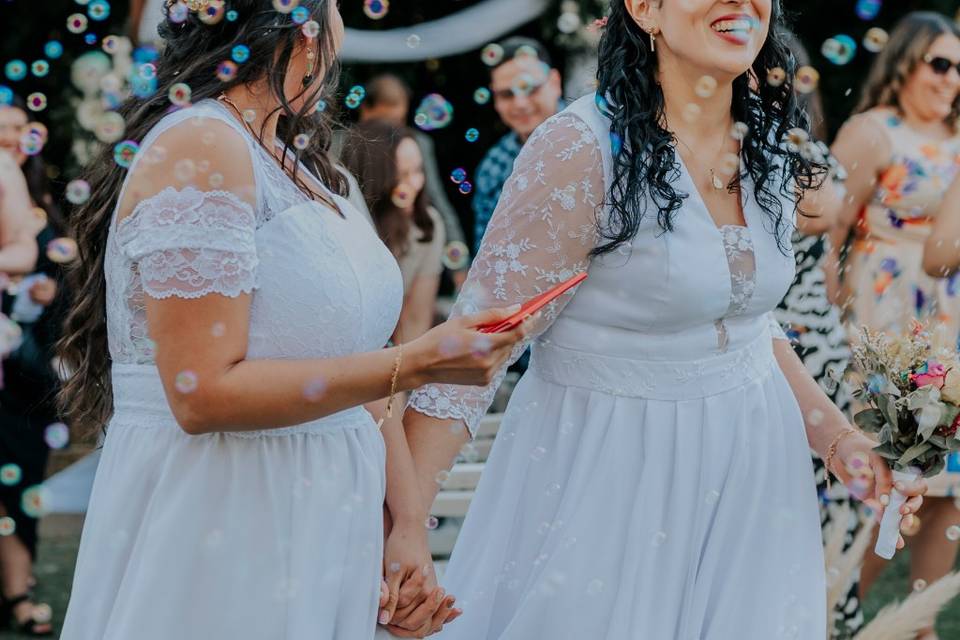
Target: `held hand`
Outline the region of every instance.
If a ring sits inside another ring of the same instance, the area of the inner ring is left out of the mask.
[[[882,518],[885,507],[889,503],[893,482],[892,472],[886,460],[874,451],[876,443],[865,434],[859,432],[841,440],[831,466],[834,473],[847,487],[852,495],[870,507],[874,512],[878,521]],[[904,517],[900,525],[901,531],[909,531],[914,513],[918,511],[928,490],[925,478],[920,478],[916,482],[897,486],[897,490],[909,498],[899,510]],[[897,540],[897,549],[902,549],[905,544],[902,534]]]
[[[486,334],[476,331],[474,327],[503,320],[519,310],[519,306],[505,309],[495,309],[468,316],[454,318],[434,328],[410,344],[409,348],[417,354],[423,383],[437,382],[463,385],[482,386],[489,384],[510,355],[514,346],[529,334],[530,320],[513,330],[496,334]]]

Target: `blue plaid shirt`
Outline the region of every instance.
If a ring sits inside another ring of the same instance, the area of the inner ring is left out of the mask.
[[[487,153],[478,167],[475,175],[474,194],[472,202],[475,223],[474,256],[478,253],[483,236],[495,210],[503,188],[513,169],[514,163],[523,145],[518,136],[513,131],[499,140]]]

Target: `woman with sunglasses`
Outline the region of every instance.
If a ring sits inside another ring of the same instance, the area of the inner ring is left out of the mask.
[[[956,125],[960,107],[960,29],[945,17],[936,13],[918,12],[907,15],[892,32],[888,44],[875,61],[856,114],[843,126],[832,152],[848,170],[847,197],[834,236],[834,256],[854,232],[840,297],[854,326],[865,325],[876,330],[899,334],[910,329],[915,321],[945,325],[952,335],[960,334],[960,297],[955,280],[930,277],[923,269],[923,249],[944,194],[960,169],[960,136]],[[946,473],[931,480],[929,497],[918,517],[923,525],[913,538],[911,584],[921,580],[932,583],[953,568],[957,547],[945,534],[948,526],[960,523],[960,513],[947,495],[950,484],[960,484],[960,475]],[[883,561],[873,553],[867,555],[860,588],[864,595],[883,567]],[[931,627],[920,638],[929,640],[936,637]]]

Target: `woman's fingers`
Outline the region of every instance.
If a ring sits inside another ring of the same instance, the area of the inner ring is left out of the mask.
[[[381,609],[378,620],[380,624],[388,624],[392,619],[396,610],[399,598],[399,592],[403,575],[400,571],[395,571],[390,573],[386,578],[388,589],[388,597],[387,604]]]
[[[385,608],[389,600],[389,588],[385,580],[382,579],[380,587],[380,599],[379,606],[381,609]]]
[[[896,485],[897,490],[902,494],[906,496],[922,496],[926,494],[928,490],[928,485],[925,478],[922,477],[913,482],[909,482],[905,483],[899,482]]]
[[[889,504],[890,496],[893,486],[892,472],[886,462],[878,454],[871,454],[872,467],[874,472],[874,496],[881,506],[880,512],[877,516],[881,518],[886,506]]]
[[[900,513],[904,515],[918,512],[923,502],[923,496],[919,495],[908,499],[900,509]]]
[[[434,615],[443,603],[445,595],[445,590],[438,586],[421,604],[401,621],[399,623],[402,627],[411,630],[420,629],[426,626],[428,629]]]
[[[473,314],[462,316],[460,321],[464,327],[477,327],[501,321],[520,311],[521,305],[517,304],[510,307],[489,309]]]
[[[399,591],[397,607],[397,612],[402,615],[404,610],[415,604],[419,604],[427,595],[423,593],[424,579],[423,572],[414,570],[408,573],[406,578],[402,582]]]

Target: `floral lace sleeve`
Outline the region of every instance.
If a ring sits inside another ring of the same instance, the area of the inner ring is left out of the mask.
[[[790,340],[780,324],[773,311],[767,313],[772,338],[776,340]]]
[[[453,316],[471,314],[491,307],[505,307],[524,302],[587,268],[597,240],[597,216],[604,194],[602,156],[596,137],[582,119],[562,112],[539,127],[527,142],[516,161],[453,312]],[[412,394],[409,405],[414,410],[436,418],[462,420],[472,434],[491,403],[508,365],[504,367],[486,388],[437,384],[423,387]],[[573,295],[567,294],[543,310],[543,316],[526,341],[515,348],[509,363],[518,359],[530,342],[547,329]]]
[[[231,297],[250,292],[256,287],[256,272],[258,261],[255,243],[255,213],[248,203],[228,191],[203,192],[191,187],[180,190],[169,187],[154,196],[139,203],[130,216],[120,221],[116,231],[119,247],[137,267],[143,292],[157,300],[170,297],[197,298],[213,293]]]

